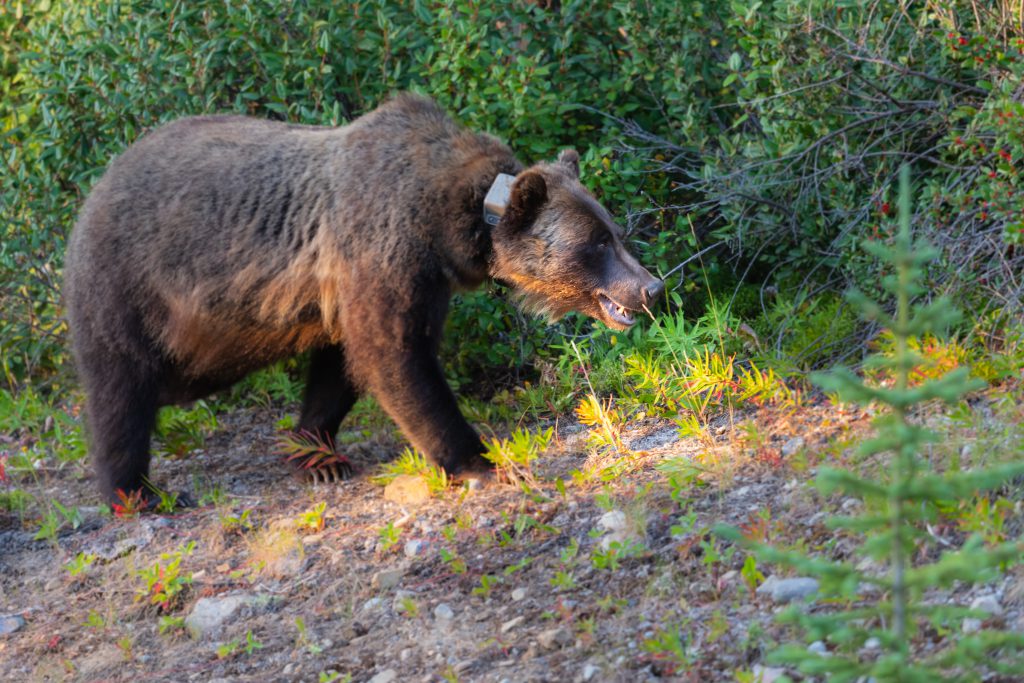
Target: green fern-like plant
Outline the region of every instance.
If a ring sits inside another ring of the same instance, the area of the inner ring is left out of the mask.
[[[892,246],[869,241],[863,248],[894,270],[881,284],[896,300],[895,314],[888,314],[882,305],[857,292],[850,297],[865,315],[891,331],[894,344],[891,353],[872,356],[866,365],[894,378],[891,386],[870,386],[847,369],[812,376],[812,381],[846,401],[882,406],[882,415],[875,420],[876,436],[860,444],[860,455],[889,457],[888,465],[875,480],[844,469],[822,468],[817,481],[824,494],[836,492],[863,499],[865,513],[855,516],[830,518],[829,525],[863,539],[858,551],[885,571],[868,573],[850,562],[836,562],[745,541],[761,561],[789,567],[820,580],[820,595],[849,607],[837,611],[809,613],[798,606],[786,610],[780,619],[796,626],[811,640],[825,640],[834,649],[825,656],[794,643],[784,646],[770,656],[770,662],[795,666],[800,672],[837,683],[865,680],[888,682],[981,681],[984,673],[1008,674],[1022,672],[1024,635],[988,629],[947,639],[944,646],[919,655],[910,647],[919,629],[928,624],[940,631],[959,632],[962,618],[981,615],[959,606],[923,602],[925,591],[962,582],[972,584],[991,580],[1007,565],[1024,558],[1024,543],[1020,539],[986,546],[980,534],[969,537],[961,548],[934,552],[935,541],[924,528],[948,501],[969,498],[1024,473],[1024,462],[986,470],[935,472],[920,455],[922,448],[937,438],[933,432],[911,419],[914,407],[936,399],[952,404],[985,383],[970,379],[966,367],[913,386],[909,377],[924,361],[909,342],[926,334],[941,334],[957,317],[951,303],[941,298],[929,304],[914,304],[913,299],[923,293],[919,283],[924,267],[938,254],[930,246],[913,244],[910,235],[910,174],[905,167],[900,176],[900,228]],[[722,528],[723,535],[742,541],[738,529]],[[938,557],[915,565],[912,557]],[[879,647],[863,648],[871,638]],[[874,593],[881,596],[875,601],[864,597]]]

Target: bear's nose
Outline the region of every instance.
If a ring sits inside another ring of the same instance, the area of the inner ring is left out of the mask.
[[[659,298],[664,291],[665,287],[665,283],[660,280],[654,280],[644,287],[642,292],[645,305],[648,305]]]

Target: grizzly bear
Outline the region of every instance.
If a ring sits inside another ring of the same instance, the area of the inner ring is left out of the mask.
[[[579,156],[567,149],[555,162],[525,167],[494,137],[461,129],[430,99],[404,93],[347,125],[335,128],[295,125],[236,116],[196,116],[169,123],[142,137],[113,162],[86,200],[68,243],[64,293],[75,361],[85,391],[92,454],[103,496],[142,490],[152,500],[149,445],[158,407],[204,397],[279,359],[310,351],[310,367],[298,428],[329,442],[361,392],[370,392],[414,446],[453,476],[488,472],[480,437],[461,415],[437,355],[452,292],[476,288],[489,277],[508,284],[529,308],[556,318],[574,309],[622,330],[663,291],[663,286],[626,251],[619,226],[579,181]],[[485,218],[484,199],[502,175],[515,176],[502,214]]]

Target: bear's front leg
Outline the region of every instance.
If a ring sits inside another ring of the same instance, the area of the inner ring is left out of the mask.
[[[489,473],[494,467],[482,457],[484,449],[481,439],[459,411],[456,398],[446,381],[438,358],[429,351],[429,342],[424,338],[422,351],[414,347],[384,352],[379,356],[379,365],[369,381],[370,390],[384,409],[395,421],[412,444],[450,475],[461,476],[476,473]]]
[[[375,397],[386,412],[394,419],[412,445],[451,475],[488,474],[494,468],[482,455],[484,448],[480,437],[459,411],[456,399],[445,378],[438,356],[438,336],[442,329],[447,307],[447,297],[439,306],[436,300],[428,302],[410,301],[408,297],[388,297],[378,294],[374,301],[365,298],[359,306],[349,310],[359,322],[345,326],[345,344],[350,370]],[[418,291],[438,291],[438,286],[432,290],[424,287]]]

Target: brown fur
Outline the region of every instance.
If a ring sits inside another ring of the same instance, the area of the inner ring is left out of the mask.
[[[450,294],[496,276],[514,285],[531,308],[557,316],[576,309],[614,324],[599,305],[599,291],[634,311],[660,291],[660,285],[629,256],[608,213],[580,186],[575,152],[524,171],[509,149],[495,138],[461,129],[428,99],[403,94],[347,126],[332,128],[287,125],[233,116],[184,118],[146,135],[116,160],[88,197],[68,245],[65,291],[76,360],[89,400],[92,447],[104,493],[141,488],[149,467],[148,438],[158,406],[198,398],[278,359],[309,350],[314,359],[299,427],[330,438],[360,391],[370,390],[414,444],[451,472],[484,467],[479,438],[459,414],[436,357]],[[507,215],[492,231],[482,220],[482,199],[498,173],[518,174]]]

